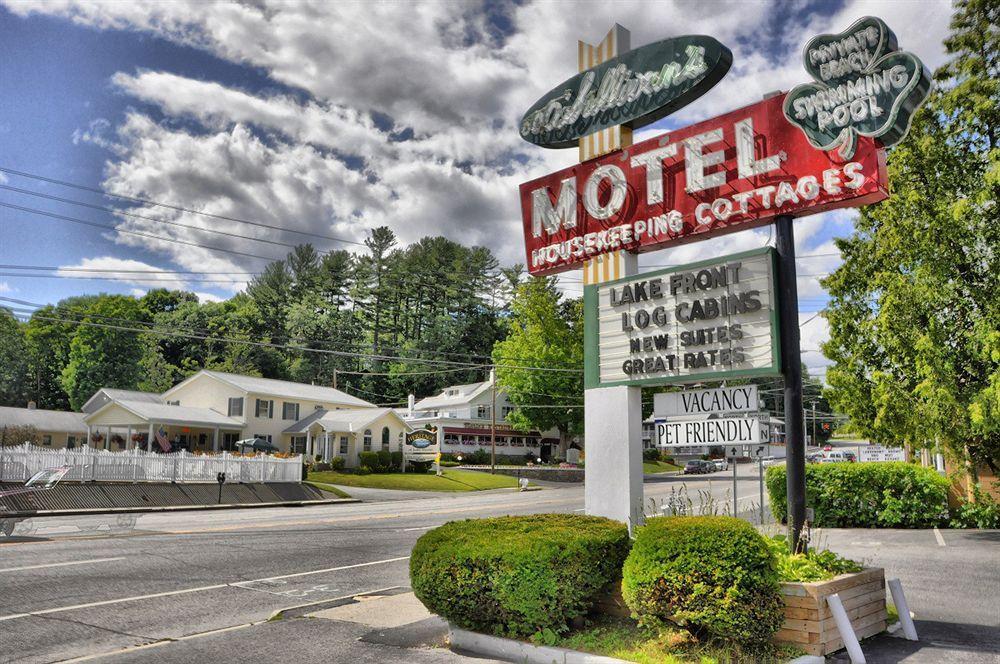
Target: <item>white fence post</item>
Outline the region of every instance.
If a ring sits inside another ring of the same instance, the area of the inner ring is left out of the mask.
[[[913,641],[917,641],[918,637],[901,584],[899,578],[892,578],[887,581],[893,601],[896,608],[904,634],[907,639]]]

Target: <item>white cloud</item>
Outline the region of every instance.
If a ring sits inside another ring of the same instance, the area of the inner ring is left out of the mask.
[[[259,255],[280,257],[287,249],[251,240],[258,237],[292,244],[311,240],[323,249],[344,246],[291,232],[295,230],[360,240],[372,226],[389,225],[405,243],[432,233],[491,247],[504,263],[524,261],[517,184],[577,161],[576,150],[547,151],[521,142],[515,127],[520,116],[542,93],[576,72],[576,39],[597,43],[615,21],[631,29],[633,46],[680,34],[711,34],[734,50],[734,67],[720,85],[672,119],[689,123],[754,102],[767,92],[806,81],[799,54],[809,35],[843,30],[862,14],[882,15],[896,31],[903,47],[918,52],[932,69],[943,61],[942,38],[947,32],[952,7],[945,1],[850,0],[830,16],[768,0],[697,3],[677,1],[653,5],[639,0],[597,5],[549,1],[500,6],[511,33],[499,36],[482,3],[208,3],[190,0],[93,3],[70,0],[23,0],[5,3],[14,14],[44,13],[99,29],[132,29],[204,50],[226,60],[262,70],[274,80],[306,94],[252,92],[167,71],[119,71],[111,81],[127,97],[156,106],[167,118],[159,123],[139,111],[131,111],[113,135],[103,126],[93,124],[76,137],[112,149],[105,186],[114,193],[182,204],[215,214],[260,221],[287,229],[274,231],[161,208],[145,208],[138,213],[199,227],[238,232],[247,239],[225,237],[123,217],[120,227]],[[262,266],[262,260],[119,234],[118,243],[153,250],[190,269],[245,271]],[[677,262],[767,243],[768,231],[758,229],[643,257],[642,264]],[[843,223],[844,217],[824,215],[795,223],[800,254],[828,249],[817,238],[821,223]],[[798,284],[803,297],[820,297],[818,278],[803,277]],[[829,271],[837,257],[801,266],[800,272]],[[198,130],[184,129],[178,118],[200,126]],[[388,128],[372,114],[391,119]]]
[[[13,293],[17,292],[17,289],[9,285],[8,281],[0,281],[0,293]]]
[[[185,281],[162,281],[166,278],[172,278],[177,275],[161,275],[162,268],[136,260],[118,258],[109,256],[86,258],[75,264],[59,266],[56,275],[69,278],[78,278],[82,276],[97,276],[106,277],[136,286],[142,286],[150,288],[163,287],[179,289],[184,289],[188,287]],[[138,293],[137,297],[141,297],[146,291],[141,288],[134,288],[133,294]]]

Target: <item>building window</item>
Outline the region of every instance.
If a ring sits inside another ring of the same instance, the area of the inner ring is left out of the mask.
[[[52,444],[52,436],[50,435],[42,435],[42,444],[45,446],[51,446]]]
[[[480,405],[477,409],[477,417],[480,419],[489,419],[491,416],[490,410],[490,406],[486,405]]]
[[[388,427],[383,427],[381,434],[381,444],[383,450],[388,451],[390,443],[390,432]]]
[[[282,420],[299,420],[299,404],[297,403],[283,402],[282,415]]]
[[[505,421],[516,409],[516,406],[502,406],[502,417]]]
[[[365,429],[363,437],[363,451],[371,451],[372,443],[372,431],[369,429]]]
[[[244,399],[241,397],[232,397],[228,399],[228,416],[233,417],[243,417],[243,409]]]
[[[292,454],[304,454],[306,451],[306,436],[296,436],[292,438],[292,448],[291,450]]]
[[[339,443],[339,454],[344,455],[348,454],[348,436],[340,436]]]
[[[270,419],[273,417],[273,400],[256,399],[255,417]]]

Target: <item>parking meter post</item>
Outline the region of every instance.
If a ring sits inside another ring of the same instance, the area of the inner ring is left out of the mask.
[[[222,494],[222,488],[226,478],[226,472],[219,472],[217,475],[217,480],[219,488],[218,495],[218,504],[221,504]]]

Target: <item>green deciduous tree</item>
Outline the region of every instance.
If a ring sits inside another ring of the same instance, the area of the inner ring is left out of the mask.
[[[519,285],[512,303],[508,337],[494,346],[493,359],[497,367],[498,384],[506,393],[510,401],[518,407],[507,419],[517,428],[544,430],[557,427],[562,438],[582,432],[583,424],[583,334],[583,309],[581,299],[562,301],[553,279],[531,278]],[[558,371],[541,371],[516,367],[540,367],[562,369]]]
[[[889,155],[890,200],[863,209],[852,237],[837,242],[846,261],[824,282],[833,298],[827,313],[832,337],[823,350],[836,363],[827,371],[831,402],[851,416],[854,425],[873,440],[922,446],[941,444],[954,456],[1000,468],[1000,229],[996,216],[1000,179],[998,55],[997,3],[972,0],[958,3],[950,37],[945,43],[953,59],[935,75],[940,85],[914,119],[909,136]]]
[[[70,343],[69,360],[62,372],[61,381],[72,408],[77,411],[100,387],[136,389],[142,377],[140,361],[143,355],[143,339],[136,333],[112,328],[110,321],[143,321],[147,314],[133,297],[105,295],[99,298],[83,317],[83,321],[92,325],[79,325]]]
[[[21,324],[9,309],[0,307],[0,405],[24,407],[26,401],[29,361],[26,338]]]

